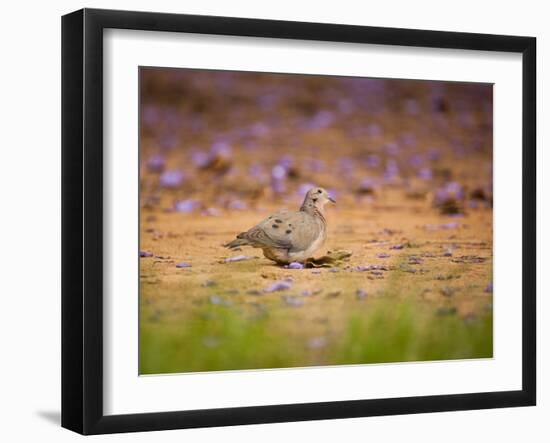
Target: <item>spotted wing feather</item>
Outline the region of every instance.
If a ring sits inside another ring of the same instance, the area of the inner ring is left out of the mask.
[[[258,247],[279,248],[286,249],[290,251],[301,251],[307,249],[320,235],[322,228],[321,224],[313,216],[301,211],[299,212],[286,212],[275,214],[267,218],[246,232],[238,236],[247,240],[252,244]]]

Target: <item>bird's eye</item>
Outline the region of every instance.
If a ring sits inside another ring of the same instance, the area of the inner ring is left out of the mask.
[[[318,191],[317,189],[317,193],[320,193],[318,194],[322,193],[322,191],[320,188]]]

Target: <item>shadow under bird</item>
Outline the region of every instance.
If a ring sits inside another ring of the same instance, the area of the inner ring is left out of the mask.
[[[312,188],[307,193],[299,210],[294,212],[281,212],[271,215],[247,231],[238,234],[236,239],[226,244],[227,248],[233,249],[245,246],[262,249],[265,257],[280,264],[287,264],[293,262],[298,262],[302,263],[313,257],[314,253],[322,247],[327,237],[327,224],[324,214],[324,207],[329,202],[335,202],[324,188]]]

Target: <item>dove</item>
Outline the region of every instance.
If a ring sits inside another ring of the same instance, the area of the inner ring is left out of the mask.
[[[237,235],[236,239],[223,246],[233,249],[245,246],[262,249],[265,257],[280,264],[288,264],[294,262],[302,263],[313,257],[314,253],[322,247],[327,237],[327,224],[324,214],[324,207],[329,202],[336,203],[323,188],[314,187],[308,191],[299,210],[295,212],[281,212],[273,214],[250,229]]]

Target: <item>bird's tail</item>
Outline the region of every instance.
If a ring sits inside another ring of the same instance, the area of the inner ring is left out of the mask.
[[[251,244],[249,242],[244,236],[245,233],[242,233],[238,235],[236,239],[232,241],[225,244],[224,246],[230,249],[234,249],[243,246]]]

